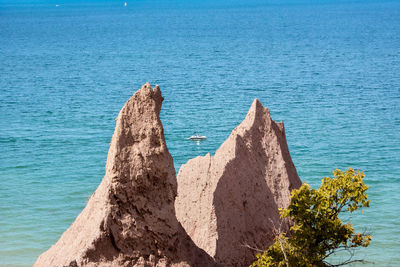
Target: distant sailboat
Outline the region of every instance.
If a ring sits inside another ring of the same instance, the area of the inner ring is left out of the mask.
[[[125,8],[127,6],[127,2],[125,2],[124,5]]]

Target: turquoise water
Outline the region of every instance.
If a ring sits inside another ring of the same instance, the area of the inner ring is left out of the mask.
[[[359,230],[366,230],[374,236],[371,246],[358,252],[358,257],[372,262],[371,266],[400,266],[400,260],[400,27],[400,2],[391,1],[302,3],[283,4],[279,2],[252,3],[236,1],[187,3],[183,2],[129,2],[125,9],[122,4],[89,3],[83,4],[61,1],[58,8],[54,2],[29,5],[7,1],[0,4],[0,266],[28,266],[59,237],[74,220],[102,179],[107,152],[119,109],[134,91],[147,81],[160,85],[165,99],[161,115],[168,145],[177,169],[190,158],[216,150],[245,115],[253,99],[257,97],[270,109],[273,119],[284,121],[291,154],[301,179],[315,186],[335,168],[355,167],[365,171],[372,207],[351,218]],[[197,144],[184,139],[197,132],[208,136],[207,141]]]

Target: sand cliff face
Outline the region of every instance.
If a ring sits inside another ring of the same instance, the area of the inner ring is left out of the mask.
[[[215,265],[212,259],[202,250],[198,248],[188,236],[175,216],[174,203],[177,188],[175,172],[172,158],[166,147],[163,130],[159,115],[163,99],[160,90],[157,85],[153,90],[147,83],[129,99],[120,112],[116,121],[116,127],[109,150],[106,166],[106,173],[100,185],[90,199],[82,212],[71,226],[49,250],[39,256],[35,266],[168,266],[211,266]]]
[[[278,208],[286,207],[290,200],[290,190],[300,186],[300,181],[290,157],[282,123],[276,123],[270,118],[269,111],[256,99],[252,105],[245,120],[231,134],[213,156],[196,157],[180,168],[177,181],[172,158],[166,146],[163,129],[159,116],[163,99],[159,87],[152,88],[147,83],[129,99],[118,115],[114,134],[110,145],[106,166],[106,173],[101,183],[73,224],[66,230],[56,244],[38,258],[35,266],[238,266],[246,266],[254,260],[254,252],[245,246],[265,248],[272,243],[272,227],[279,222]]]
[[[180,168],[178,175],[178,194],[175,204],[178,219],[197,245],[211,255],[218,262],[226,266],[247,266],[254,261],[255,252],[247,247],[265,248],[273,243],[273,226],[279,227],[279,217],[278,208],[286,208],[290,202],[290,190],[300,187],[301,183],[291,159],[286,141],[283,123],[276,123],[271,119],[269,111],[256,99],[253,103],[245,119],[238,127],[234,129],[229,137],[216,152],[214,156],[208,154],[203,157],[198,157],[190,160]]]

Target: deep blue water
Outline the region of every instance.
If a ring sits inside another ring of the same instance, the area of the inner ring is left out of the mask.
[[[14,4],[10,1],[0,3],[0,266],[30,266],[36,257],[57,240],[79,213],[102,179],[108,147],[115,125],[114,119],[125,101],[144,83],[159,84],[165,98],[161,115],[168,145],[177,169],[190,158],[215,151],[244,117],[253,99],[258,97],[270,110],[274,120],[283,120],[292,157],[301,179],[315,186],[335,168],[345,169],[351,166],[365,171],[372,206],[363,213],[354,214],[351,219],[359,230],[366,230],[373,235],[371,246],[358,252],[358,257],[372,262],[371,266],[400,266],[400,3],[392,1],[303,3],[255,2],[171,2],[148,3],[144,1],[129,2],[125,9],[121,3],[93,3],[79,4],[65,1],[36,4]],[[197,131],[209,138],[199,145],[184,139]]]

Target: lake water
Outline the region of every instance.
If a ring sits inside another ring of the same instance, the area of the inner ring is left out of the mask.
[[[351,220],[360,231],[365,230],[373,235],[373,240],[369,248],[358,251],[358,257],[370,261],[370,266],[400,266],[400,3],[396,1],[335,1],[293,3],[244,1],[166,2],[128,1],[127,8],[120,2],[35,2],[23,5],[20,1],[2,0],[0,7],[0,266],[28,266],[55,242],[74,220],[102,179],[108,147],[115,125],[114,119],[127,99],[144,83],[159,84],[165,98],[161,114],[168,146],[177,169],[190,158],[209,152],[213,153],[243,119],[253,99],[257,98],[270,109],[273,119],[284,122],[291,155],[301,179],[315,186],[335,168],[345,169],[350,166],[364,170],[369,188],[370,208],[353,215]],[[209,138],[198,144],[184,139],[194,133],[201,133]]]

